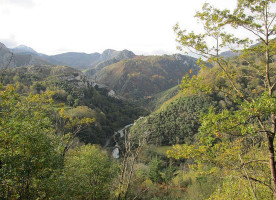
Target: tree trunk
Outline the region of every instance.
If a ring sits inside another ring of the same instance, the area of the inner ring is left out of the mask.
[[[274,143],[274,139],[275,135],[271,136],[268,136],[268,140],[269,156],[269,166],[271,170],[271,175],[274,195],[274,199],[276,200],[276,175],[275,160]]]

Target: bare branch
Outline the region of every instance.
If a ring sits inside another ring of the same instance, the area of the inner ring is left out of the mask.
[[[273,192],[274,192],[273,188],[268,184],[266,184],[266,183],[262,181],[252,177],[248,177],[244,175],[244,176],[241,177],[245,178],[249,178],[249,179],[254,181],[255,182],[259,183],[267,187]]]
[[[252,161],[244,162],[242,163],[240,167],[240,168],[244,166],[245,165],[250,164],[256,162],[262,162],[267,164],[270,163],[266,160],[250,160]]]
[[[265,43],[265,39],[264,39],[257,33],[253,30],[249,28],[244,25],[241,25],[241,26],[255,35],[261,40]]]
[[[257,198],[256,193],[252,184],[250,180],[251,180],[249,177],[249,176],[245,167],[243,164],[243,161],[240,155],[239,156],[239,157],[241,161],[243,169],[246,175],[246,177],[250,185],[252,191],[254,195],[254,198],[257,200]]]
[[[11,56],[7,65],[5,68],[7,69],[11,63],[11,62],[13,58],[14,54],[15,53],[11,52]]]
[[[197,56],[202,56],[206,58],[210,58],[207,56],[211,56],[215,57],[215,55],[207,52],[202,51],[198,51],[201,53],[197,53],[197,51],[194,47],[193,49],[195,50],[191,50],[191,48],[188,48],[188,50],[194,54],[199,55]]]
[[[268,26],[268,30],[269,29],[276,17],[275,15],[269,24]]]
[[[276,84],[276,82],[273,82],[275,83],[271,86],[271,90],[274,91]]]
[[[225,73],[228,80],[234,89],[237,93],[238,94],[242,96],[240,97],[244,97],[244,94],[236,87],[235,83],[234,83],[229,75],[229,74],[226,70],[222,65],[221,63],[217,61],[217,62],[219,66]],[[225,61],[223,60],[221,60],[225,62],[225,64],[229,64]],[[243,99],[248,102],[245,98]]]
[[[263,130],[263,132],[267,133],[268,134],[266,135],[271,134],[271,132],[267,130],[266,130],[265,126],[261,120],[259,116],[256,117],[259,123]]]

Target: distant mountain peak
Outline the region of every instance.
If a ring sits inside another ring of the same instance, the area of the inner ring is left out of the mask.
[[[111,49],[107,49],[103,51],[102,54],[107,54],[115,52],[116,50]]]
[[[13,47],[16,49],[20,48],[21,49],[29,49],[34,50],[32,48],[25,45],[21,45],[23,44],[16,46],[18,47]]]
[[[0,42],[0,48],[7,48],[4,44]]]
[[[113,58],[116,58],[121,59],[134,57],[135,55],[134,53],[130,51],[125,49],[122,51],[118,51],[111,49],[107,49],[105,50],[104,50],[100,57],[101,61],[104,61],[109,60]]]
[[[20,45],[16,47],[11,49],[11,51],[13,51],[15,53],[27,53],[38,54],[35,50],[30,47],[29,47],[25,45]]]
[[[115,56],[113,55],[117,53],[117,51],[116,50],[110,49],[106,49],[106,51],[105,49],[101,55],[101,60],[105,61],[106,60],[110,59],[111,58]]]

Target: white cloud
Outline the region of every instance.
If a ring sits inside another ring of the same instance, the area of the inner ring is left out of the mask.
[[[0,0],[0,5],[10,5],[14,6],[15,4],[15,6],[24,7],[26,8],[33,7],[35,4],[33,0]]]
[[[153,51],[149,54],[154,55],[166,55],[164,54],[169,55],[170,55],[174,53],[175,52],[170,52],[163,49],[158,49]]]
[[[191,1],[179,0],[83,0],[0,0],[1,9],[9,9],[0,13],[0,17],[1,27],[0,38],[9,38],[11,34],[14,34],[18,43],[27,45],[42,53],[50,54],[59,53],[63,50],[70,50],[90,53],[97,52],[101,52],[107,48],[119,50],[128,49],[137,52],[151,52],[157,49],[163,49],[169,52],[176,53],[175,36],[172,29],[173,26],[178,20],[183,28],[196,29],[196,20],[193,18],[195,11],[200,9],[205,0],[195,0]],[[211,0],[206,1],[222,7],[229,8],[235,4],[236,0],[225,1]]]
[[[11,48],[18,46],[18,44],[16,40],[14,35],[11,35],[7,38],[0,38],[0,42],[4,44],[5,44],[6,47]]]
[[[10,15],[10,9],[6,8],[2,9],[1,10],[1,14],[4,15]]]

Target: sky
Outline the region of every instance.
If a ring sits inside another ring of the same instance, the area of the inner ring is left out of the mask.
[[[202,5],[207,2],[221,9],[225,8],[232,9],[236,6],[236,0],[130,0],[0,0],[0,22],[1,26],[0,41],[10,48],[23,44],[32,48],[38,52],[50,55],[67,52],[84,52],[88,53],[101,52],[107,49],[121,50],[126,49],[130,50],[137,54],[153,54],[157,55],[179,53],[176,49],[175,35],[172,28],[178,21],[182,28],[189,30],[195,30],[199,29],[199,25],[194,17],[196,11],[201,9]]]

